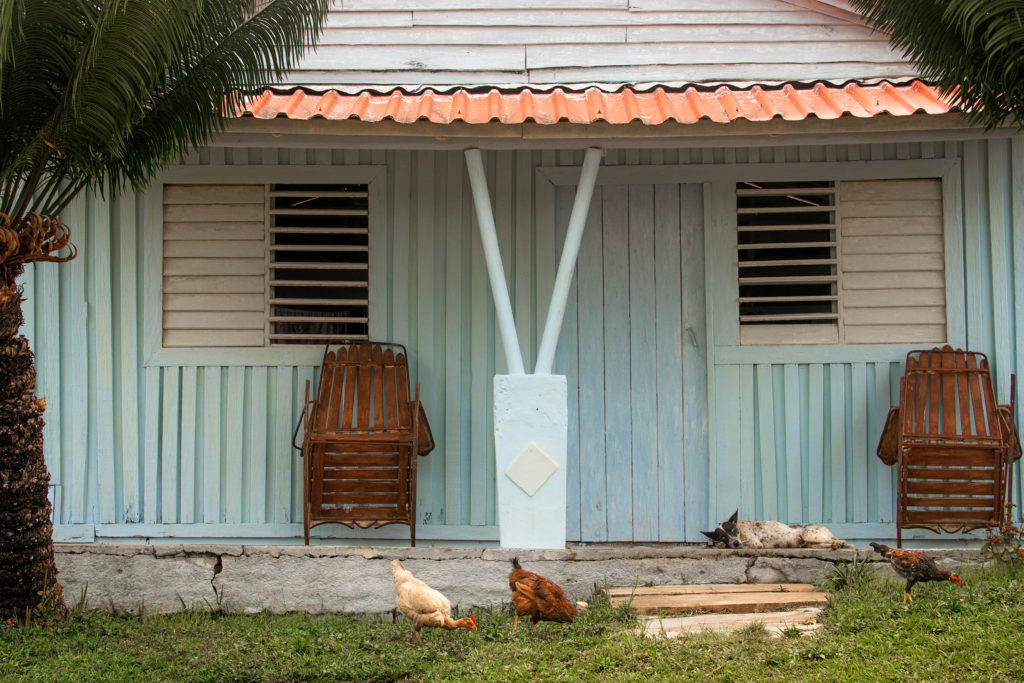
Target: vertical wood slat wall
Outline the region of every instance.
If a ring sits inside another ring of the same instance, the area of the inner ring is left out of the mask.
[[[306,379],[316,379],[313,366],[147,367],[141,341],[143,282],[161,274],[145,272],[143,254],[160,236],[144,223],[142,196],[129,195],[109,202],[92,197],[78,199],[66,213],[81,255],[68,265],[39,264],[26,272],[25,334],[31,339],[39,365],[39,395],[47,397],[46,455],[54,486],[56,523],[105,525],[117,533],[140,522],[151,532],[200,538],[226,535],[218,526],[239,520],[230,537],[261,538],[274,528],[290,534],[301,517],[300,461],[290,442]],[[491,378],[503,365],[461,152],[216,149],[196,156],[195,164],[281,163],[387,164],[389,253],[386,301],[374,303],[374,332],[414,348],[412,371],[422,390],[439,448],[420,466],[419,523],[452,528],[449,538],[495,538]],[[683,502],[696,525],[732,512],[790,520],[817,519],[834,522],[883,522],[892,518],[891,474],[872,455],[884,407],[893,400],[899,359],[866,359],[853,362],[776,363],[751,361],[715,366],[709,393],[711,458],[683,486]],[[1007,399],[1009,372],[1024,374],[1024,360],[1012,340],[1024,337],[1024,278],[1011,277],[1024,269],[1024,219],[1024,141],[608,152],[603,164],[827,162],[862,159],[963,158],[965,309],[949,312],[966,320],[967,347],[990,354],[1001,402]],[[498,152],[484,156],[515,307],[529,309],[519,328],[527,366],[531,367],[556,262],[547,201],[533,192],[533,169],[538,165],[579,165],[582,152]],[[581,507],[600,503],[591,497],[587,451],[570,442],[570,492]],[[1015,500],[1021,501],[1021,477],[1015,476]],[[686,401],[703,399],[686,386]],[[820,442],[827,456],[814,457]]]

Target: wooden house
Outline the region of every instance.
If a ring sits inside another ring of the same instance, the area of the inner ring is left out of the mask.
[[[406,345],[438,447],[418,465],[417,537],[428,543],[482,545],[500,539],[493,377],[513,374],[492,289],[465,152],[480,149],[513,327],[526,370],[536,364],[582,165],[591,147],[602,151],[553,360],[553,373],[566,376],[565,538],[571,542],[697,542],[701,531],[739,508],[742,517],[825,523],[847,540],[894,537],[895,475],[873,453],[908,350],[947,343],[988,353],[1003,403],[1011,375],[1024,365],[1024,183],[1024,138],[1010,129],[987,131],[970,125],[841,0],[346,0],[332,15],[319,47],[286,82],[256,98],[214,143],[166,170],[147,191],[114,198],[82,197],[66,212],[80,255],[67,265],[37,264],[24,276],[26,327],[38,360],[39,394],[47,399],[46,456],[53,483],[55,539],[110,543],[136,540],[302,542],[302,469],[292,440],[306,381],[316,378],[326,336],[390,340]],[[350,530],[329,524],[313,531],[317,543],[405,542],[408,529]],[[307,220],[339,228],[317,245],[302,237]],[[1019,464],[1012,494],[1021,501]],[[288,259],[306,246],[300,268]]]

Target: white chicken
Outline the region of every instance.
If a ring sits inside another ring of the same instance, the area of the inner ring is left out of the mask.
[[[475,617],[471,616],[455,620],[450,618],[451,606],[449,600],[443,595],[416,578],[396,559],[391,562],[391,568],[395,585],[397,606],[402,613],[413,622],[413,631],[420,646],[424,645],[419,631],[423,627],[435,627],[449,629],[464,628],[469,631],[477,629]]]

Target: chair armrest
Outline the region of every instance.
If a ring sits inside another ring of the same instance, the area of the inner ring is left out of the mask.
[[[295,429],[293,433],[292,444],[295,449],[300,451],[300,457],[304,454],[305,446],[308,436],[308,429],[304,429],[304,439],[302,445],[297,444],[296,441],[299,429],[307,425],[310,407],[316,401],[309,398],[310,388],[310,381],[306,379],[305,394],[305,402]]]
[[[877,457],[885,464],[891,466],[897,462],[899,453],[900,425],[900,410],[899,406],[892,406],[888,412],[879,441],[876,452]]]
[[[1019,459],[1022,453],[1022,449],[1019,435],[1015,421],[1012,404],[996,405],[996,414],[1000,424],[1000,431],[1002,436],[1003,448],[1003,456],[1005,462],[1013,462]]]

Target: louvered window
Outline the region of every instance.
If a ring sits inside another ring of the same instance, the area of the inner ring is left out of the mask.
[[[738,319],[741,344],[913,343],[946,341],[943,228],[941,182],[936,179],[895,180],[744,182],[736,184]]]
[[[335,340],[367,339],[368,332],[368,185],[309,185],[277,184],[271,186],[269,194],[269,262],[268,266],[270,309],[268,337],[270,344],[321,344]]]
[[[821,326],[836,327],[838,318],[838,290],[836,204],[835,183],[827,181],[736,183],[737,196],[739,311],[741,329],[762,325]]]

